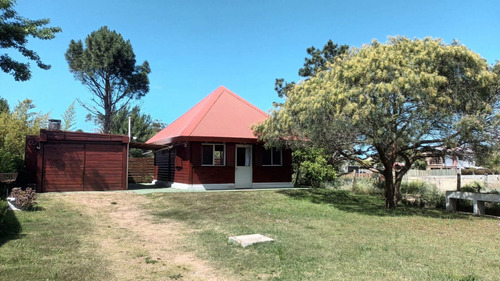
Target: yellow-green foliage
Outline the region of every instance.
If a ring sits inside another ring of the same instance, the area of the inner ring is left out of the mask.
[[[337,57],[329,64],[327,69],[292,87],[287,93],[287,100],[272,113],[272,118],[256,128],[256,132],[262,140],[273,143],[279,140],[291,143],[298,141],[309,142],[330,151],[339,151],[343,157],[361,164],[369,157],[380,171],[392,175],[391,170],[396,162],[405,163],[395,182],[400,182],[404,174],[416,160],[421,159],[427,152],[442,148],[451,148],[487,140],[494,125],[499,104],[495,89],[498,79],[497,74],[489,69],[487,61],[461,44],[444,44],[442,40],[429,38],[412,40],[405,37],[394,37],[384,44],[375,41]],[[389,178],[386,186],[395,194],[393,181]]]
[[[0,113],[0,172],[14,172],[18,167],[19,163],[24,158],[25,142],[26,135],[38,135],[41,127],[45,126],[48,119],[48,114],[34,113],[29,111],[35,108],[31,100],[27,99],[19,103],[12,112],[4,111]]]
[[[495,81],[496,75],[489,71],[487,62],[477,54],[458,44],[447,45],[440,40],[429,38],[412,40],[404,37],[393,37],[386,45],[375,41],[338,58],[329,65],[329,69],[294,87],[290,92],[287,100],[282,107],[273,112],[274,117],[258,128],[257,132],[265,138],[289,134],[311,136],[321,134],[326,124],[328,127],[327,131],[332,131],[332,126],[344,125],[353,128],[359,126],[363,129],[359,133],[368,137],[367,142],[379,142],[387,139],[408,142],[417,137],[428,136],[431,130],[443,130],[433,126],[435,119],[445,126],[447,130],[455,132],[459,127],[471,127],[484,126],[485,116],[492,112],[493,97],[489,86]],[[393,127],[400,124],[412,126],[403,130]],[[450,132],[440,131],[445,135]],[[460,118],[456,119],[457,113]]]

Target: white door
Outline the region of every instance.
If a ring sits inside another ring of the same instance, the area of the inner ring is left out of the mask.
[[[252,188],[252,145],[236,145],[236,150],[235,157],[236,155],[235,164],[235,188]]]

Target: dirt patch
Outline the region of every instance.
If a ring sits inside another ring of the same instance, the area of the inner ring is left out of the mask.
[[[230,278],[230,274],[216,269],[186,250],[185,243],[189,243],[188,237],[191,231],[181,222],[163,219],[160,223],[155,223],[153,217],[147,213],[144,205],[150,203],[146,197],[130,193],[68,193],[60,195],[62,199],[77,207],[83,214],[88,215],[95,227],[95,236],[86,238],[89,243],[97,245],[96,252],[103,257],[111,265],[109,269],[114,276],[110,280],[235,280],[234,276]]]

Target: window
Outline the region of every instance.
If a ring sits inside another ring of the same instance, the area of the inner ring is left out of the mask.
[[[443,164],[442,158],[440,157],[432,157],[429,162],[430,165],[434,165]]]
[[[264,149],[263,151],[262,162],[264,166],[281,166],[282,164],[282,150],[280,149],[275,148],[272,148],[268,149]]]
[[[224,158],[225,146],[222,144],[203,144],[202,147],[202,165],[211,166],[224,166],[225,164],[225,156]]]

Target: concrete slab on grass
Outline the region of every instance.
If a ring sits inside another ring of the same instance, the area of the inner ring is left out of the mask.
[[[229,237],[229,243],[240,245],[243,247],[243,248],[257,243],[270,242],[274,241],[275,240],[271,238],[260,234],[251,234],[249,235],[244,235]]]

